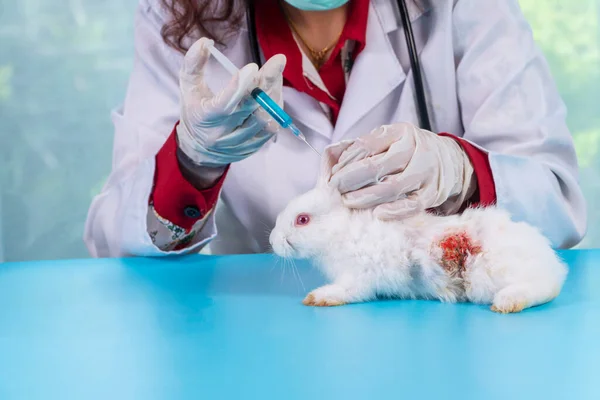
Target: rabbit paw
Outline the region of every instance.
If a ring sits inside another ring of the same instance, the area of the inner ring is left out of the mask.
[[[560,292],[561,287],[558,285],[543,285],[536,284],[532,285],[512,285],[504,288],[497,292],[494,298],[491,310],[500,313],[517,313],[527,308],[532,307],[546,303],[557,297]]]
[[[334,285],[327,285],[316,289],[309,293],[303,301],[303,304],[309,306],[326,307],[343,305],[347,303],[346,299],[347,295],[346,291],[343,287]]]
[[[517,313],[530,306],[530,301],[526,293],[524,293],[523,289],[519,287],[508,287],[499,291],[494,298],[491,310],[498,313]]]

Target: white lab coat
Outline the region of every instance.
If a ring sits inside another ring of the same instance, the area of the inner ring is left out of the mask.
[[[585,202],[578,184],[578,168],[572,138],[565,122],[565,107],[558,93],[543,55],[535,44],[530,27],[521,13],[517,0],[438,0],[421,3],[421,8],[409,1],[410,12],[423,70],[433,130],[460,136],[488,152],[496,187],[498,206],[507,209],[515,220],[523,220],[540,228],[556,247],[571,247],[581,240],[586,228]],[[289,200],[314,186],[319,158],[300,141],[285,132],[254,155],[230,167],[216,212],[211,214],[191,247],[178,252],[163,252],[152,244],[146,224],[156,156],[179,117],[178,73],[183,56],[161,42],[160,31],[166,17],[154,0],[141,0],[135,23],[135,61],[124,105],[113,113],[115,132],[112,171],[104,188],[91,205],[86,226],[85,241],[92,256],[162,255],[199,250],[212,239],[210,251],[220,254],[264,252],[268,250],[268,232]],[[418,124],[409,58],[395,0],[371,0],[365,48],[355,61],[337,123],[334,127],[317,101],[290,88],[284,88],[285,108],[312,144],[321,150],[330,143],[360,136],[381,125],[404,121]],[[224,52],[238,67],[252,61],[246,32],[244,28]],[[212,59],[206,68],[209,84],[217,88],[229,77]]]

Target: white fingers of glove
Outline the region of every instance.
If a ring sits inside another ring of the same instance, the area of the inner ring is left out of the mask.
[[[397,129],[396,125],[386,125],[372,131],[368,134],[362,137],[357,138],[347,150],[341,155],[337,165],[334,168],[333,173],[335,173],[350,163],[380,154],[386,153],[391,146],[403,138],[407,139],[411,142],[407,144],[406,150],[414,148],[414,144],[411,137],[407,137],[401,129]]]
[[[263,109],[256,102],[251,96],[247,96],[244,101],[249,101],[253,107],[254,111],[247,121],[249,120],[260,127],[258,134],[249,130],[245,132],[241,130],[235,130],[228,134],[221,137],[216,141],[215,146],[222,150],[228,150],[235,148],[242,152],[245,148],[251,153],[259,148],[275,134],[279,131],[280,127],[278,123]],[[256,86],[260,88],[276,102],[279,106],[283,108],[283,98],[282,94],[283,82],[283,77],[282,73],[286,64],[286,57],[280,54],[272,57],[265,63],[258,73],[258,82]],[[244,143],[243,147],[240,147],[240,143]]]
[[[459,209],[464,200],[463,191],[465,171],[469,177],[473,174],[470,162],[460,147],[453,139],[438,136],[428,131],[422,130],[410,124],[396,124],[382,127],[358,139],[341,155],[338,163],[333,169],[331,184],[339,189],[344,196],[345,205],[352,208],[375,208],[374,212],[380,219],[396,219],[403,218],[426,209],[440,206],[450,198],[460,198],[457,203]]]
[[[275,123],[258,105],[249,92],[257,86],[281,102],[282,72],[285,65],[285,56],[273,56],[259,72],[257,64],[248,64],[239,71],[219,93],[213,94],[205,80],[205,68],[210,56],[209,48],[212,44],[211,40],[203,38],[195,43],[186,54],[180,76],[180,86],[182,107],[180,124],[177,129],[179,145],[186,155],[198,164],[206,166],[222,166],[244,159],[258,150],[278,130]]]
[[[333,176],[331,182],[343,194],[357,190],[376,183],[381,183],[386,176],[403,171],[411,160],[415,149],[415,138],[411,135],[398,135],[398,130],[388,126],[384,126],[356,140],[340,157],[339,161],[332,170]]]
[[[340,156],[351,146],[354,141],[352,140],[345,140],[340,142],[327,146],[324,151],[322,156],[320,170],[317,184],[320,186],[330,186],[330,180],[332,175],[332,171],[334,167],[338,164]]]

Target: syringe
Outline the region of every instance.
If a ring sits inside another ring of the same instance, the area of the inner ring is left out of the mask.
[[[279,125],[285,129],[289,129],[293,134],[305,143],[320,156],[319,152],[309,143],[303,133],[297,128],[292,119],[276,102],[261,89],[257,87],[251,91],[251,95],[257,102]],[[228,58],[213,46],[209,47],[210,52],[215,58],[230,74],[235,75],[239,70]]]

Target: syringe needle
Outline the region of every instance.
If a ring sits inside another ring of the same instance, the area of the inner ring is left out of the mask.
[[[319,152],[308,142],[304,134],[292,123],[288,127],[293,134],[300,139],[314,151],[317,155],[321,156]]]
[[[302,133],[300,137],[320,158],[321,155],[306,139]]]

